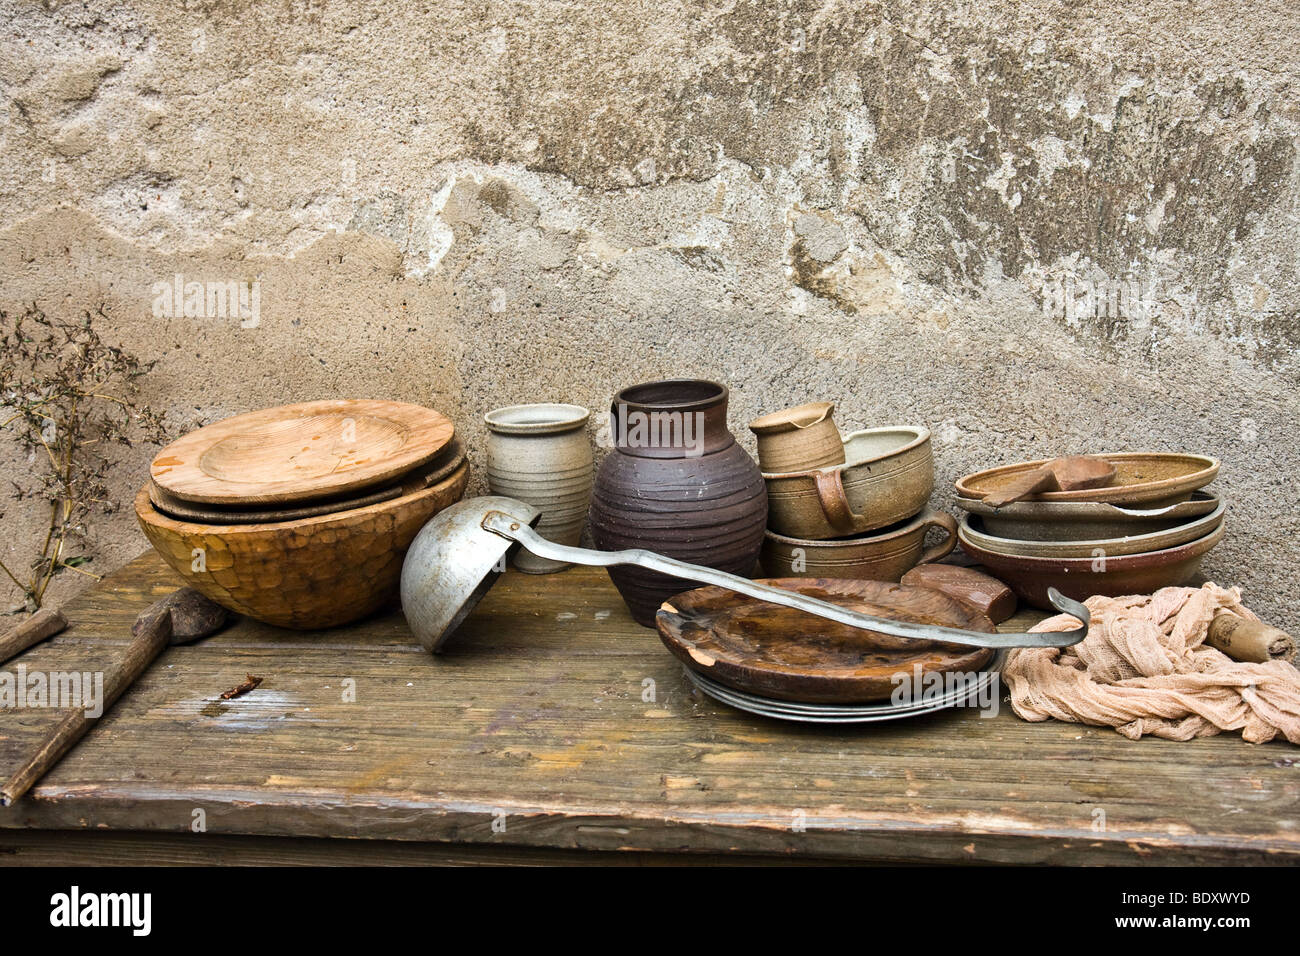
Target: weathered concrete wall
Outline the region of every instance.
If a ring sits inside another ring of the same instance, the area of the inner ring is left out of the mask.
[[[1300,284],[1297,280],[1300,11],[1284,2],[965,2],[434,3],[423,10],[355,2],[149,3],[1,3],[0,270],[4,306],[34,299],[65,312],[105,299],[122,343],[159,363],[147,391],[175,429],[267,404],[332,395],[388,396],[438,405],[480,441],[480,413],[506,401],[568,400],[599,408],[620,385],[663,375],[711,375],[732,385],[735,428],[759,412],[818,397],[836,400],[843,427],[921,421],[935,428],[942,506],[955,476],[982,466],[1060,452],[1136,448],[1202,451],[1224,460],[1218,488],[1232,500],[1230,536],[1206,565],[1215,580],[1244,585],[1250,603],[1282,624],[1300,628],[1300,529],[1295,480]],[[259,323],[152,315],[153,284],[178,272],[188,279],[260,282]],[[101,567],[144,548],[126,513],[98,525]],[[6,556],[40,521],[12,506],[4,514]],[[142,448],[117,467],[123,497],[141,482],[151,449]]]

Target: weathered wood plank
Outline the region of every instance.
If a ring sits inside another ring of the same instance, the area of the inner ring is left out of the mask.
[[[605,850],[726,852],[918,861],[1268,863],[1300,860],[1300,768],[1285,765],[1296,749],[1283,744],[1253,746],[1227,736],[1183,743],[1126,740],[1109,729],[1019,721],[1005,703],[995,718],[954,710],[894,724],[832,729],[789,725],[737,712],[695,694],[653,632],[634,625],[602,571],[574,569],[555,576],[506,575],[440,659],[419,650],[396,611],[346,629],[305,635],[243,622],[200,644],[170,649],[92,733],[16,807],[0,813],[0,827],[103,828],[188,834],[199,809],[209,834],[360,838]],[[67,608],[70,629],[6,666],[59,669],[111,662],[137,613],[179,582],[154,557],[146,555]],[[0,715],[0,772],[11,766],[50,715],[33,711]],[[249,672],[265,678],[258,690],[233,701],[216,700]],[[1002,629],[1024,627],[1032,615],[1013,618]]]
[[[131,832],[0,829],[0,867],[67,866],[350,866],[624,866],[641,867],[682,866],[682,853],[607,852],[480,844],[436,844],[381,840],[181,835]],[[715,866],[793,865],[821,865],[836,862],[801,856],[760,856],[745,854],[701,854],[690,857],[692,864]]]

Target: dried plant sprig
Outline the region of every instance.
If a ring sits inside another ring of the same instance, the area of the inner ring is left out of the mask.
[[[52,579],[65,569],[96,577],[81,567],[90,557],[68,554],[70,549],[87,541],[87,521],[93,514],[113,512],[117,507],[108,487],[111,448],[133,446],[135,439],[158,443],[166,436],[161,416],[138,402],[138,380],[152,369],[155,362],[143,362],[125,350],[103,340],[98,328],[111,321],[102,304],[73,321],[49,315],[33,303],[17,314],[0,310],[0,428],[38,465],[25,481],[12,481],[11,501],[47,500],[51,514],[47,532],[29,567],[20,575],[0,561],[0,571],[21,590],[28,610],[39,609]]]

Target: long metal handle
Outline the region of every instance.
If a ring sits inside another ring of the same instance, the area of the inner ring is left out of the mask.
[[[499,511],[489,511],[482,523],[483,528],[518,543],[539,557],[586,566],[635,565],[683,579],[703,582],[848,625],[898,637],[945,642],[969,646],[997,648],[1043,647],[1066,647],[1081,642],[1087,633],[1091,615],[1084,605],[1050,589],[1049,598],[1054,607],[1079,619],[1083,626],[1073,630],[1054,632],[995,634],[874,617],[797,593],[761,584],[752,580],[713,569],[694,565],[641,549],[606,552],[561,545],[541,537],[526,522]]]

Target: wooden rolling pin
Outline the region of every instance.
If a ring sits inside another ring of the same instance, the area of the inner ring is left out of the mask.
[[[1288,633],[1259,621],[1250,620],[1228,612],[1220,612],[1213,618],[1205,641],[1237,661],[1261,663],[1276,660],[1290,661],[1296,653],[1296,642]]]
[[[52,609],[41,609],[7,631],[0,638],[0,663],[4,662],[39,642],[64,630],[68,623],[64,615],[59,611]]]
[[[925,587],[939,591],[987,615],[996,625],[1014,615],[1017,605],[1015,595],[1001,582],[991,576],[973,568],[946,564],[926,564],[917,566],[902,576],[900,583],[906,586]],[[1276,660],[1291,661],[1296,653],[1296,641],[1288,633],[1259,621],[1250,620],[1228,612],[1219,612],[1211,623],[1205,642],[1237,661],[1260,663]]]

